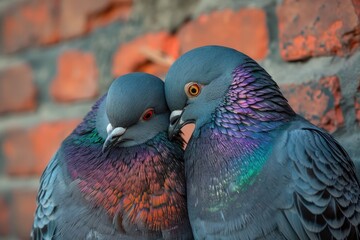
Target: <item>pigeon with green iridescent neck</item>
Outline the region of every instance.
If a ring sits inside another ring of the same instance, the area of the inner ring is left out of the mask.
[[[360,215],[359,182],[355,174],[353,161],[335,139],[327,133],[296,114],[292,109],[269,74],[249,57],[233,49],[217,46],[207,46],[192,50],[181,57],[172,65],[166,77],[165,84],[166,99],[171,112],[169,132],[170,136],[177,133],[181,127],[189,123],[195,123],[195,129],[185,151],[185,167],[189,218],[195,239],[360,239],[359,225]]]
[[[32,231],[32,239],[188,239],[193,239],[186,209],[185,182],[183,156],[183,140],[177,135],[173,141],[168,140],[167,131],[170,113],[165,100],[163,83],[158,77],[142,73],[135,73],[121,76],[113,82],[107,94],[98,100],[83,120],[65,140],[50,162],[43,174],[37,200],[38,205]]]

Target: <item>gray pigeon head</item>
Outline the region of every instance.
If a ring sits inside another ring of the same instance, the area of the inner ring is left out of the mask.
[[[172,112],[170,122],[170,129],[169,127],[170,136],[174,133],[178,132],[181,127],[192,122],[196,125],[195,131],[208,121],[212,113],[219,104],[224,96],[232,81],[232,71],[245,60],[247,56],[233,49],[220,46],[206,46],[191,50],[180,57],[170,68],[165,80],[165,91],[167,103]]]
[[[97,123],[97,129],[100,135],[106,139],[104,146],[104,151],[111,147],[116,146],[127,147],[140,144],[145,142],[152,138],[160,132],[166,130],[169,122],[169,110],[166,104],[164,89],[164,84],[162,80],[152,75],[144,73],[132,73],[120,77],[114,80],[109,89],[106,99],[99,108]]]

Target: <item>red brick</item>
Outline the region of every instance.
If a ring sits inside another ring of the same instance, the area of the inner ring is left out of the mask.
[[[357,90],[357,92],[355,96],[355,100],[354,104],[356,117],[357,122],[360,124],[360,83],[359,86]]]
[[[288,100],[293,109],[299,114],[303,116],[314,124],[331,132],[335,131],[344,124],[344,119],[342,111],[340,107],[340,101],[342,97],[341,95],[339,79],[335,76],[329,76],[320,79],[319,81],[311,81],[300,85],[292,84],[281,86],[283,94]]]
[[[22,4],[16,5],[17,7],[12,9],[5,14],[1,23],[3,31],[2,37],[3,47],[6,52],[13,52],[28,46],[40,43],[46,44],[56,42],[59,38],[58,34],[56,14],[52,14],[57,11],[56,1],[52,0],[33,0]]]
[[[161,75],[166,72],[171,62],[179,56],[179,44],[177,38],[166,32],[159,32],[157,33],[150,33],[139,37],[127,43],[121,44],[117,52],[114,54],[112,75],[117,76],[136,71],[142,71],[160,76]]]
[[[360,93],[359,96],[358,95],[355,99],[355,109],[356,119],[359,124],[360,122]]]
[[[5,157],[5,170],[7,174],[14,175],[25,175],[37,173],[36,169],[39,165],[37,160],[34,155],[31,145],[31,140],[28,132],[24,130],[12,130],[6,134],[6,137],[3,143],[3,150]]]
[[[50,92],[54,100],[58,102],[69,102],[79,100],[88,99],[92,99],[98,95],[98,71],[95,58],[93,54],[91,53],[74,50],[70,50],[63,53],[59,56],[58,63],[58,73],[52,83],[50,87]]]
[[[336,55],[343,56],[351,53],[360,45],[360,30],[359,9],[355,9],[351,0],[332,0],[334,1],[320,0],[316,1],[310,0],[296,1],[298,0],[284,0],[277,10],[279,26],[279,39],[280,53],[283,59],[288,61],[305,59],[313,56]]]
[[[11,218],[12,226],[16,235],[22,239],[29,239],[32,226],[34,218],[34,215],[36,207],[36,200],[37,192],[36,190],[22,189],[12,190],[12,201],[11,214],[12,212]]]
[[[4,14],[1,24],[3,29],[1,36],[3,45],[2,48],[7,52],[14,52],[30,46],[35,46],[43,44],[51,44],[63,39],[79,36],[92,30],[110,23],[116,20],[127,20],[131,10],[132,0],[104,0],[100,1],[94,0],[30,0],[25,2],[21,2]]]
[[[82,34],[90,30],[91,28],[101,26],[115,20],[122,19],[127,19],[131,10],[132,0],[124,0],[120,1],[112,0],[104,0],[100,1],[96,0],[79,0],[75,1],[71,0],[61,0],[60,28],[61,36],[67,38],[77,36]]]
[[[4,193],[2,192],[0,196],[0,237],[8,235],[10,230],[9,207],[8,203],[6,202],[4,197]]]
[[[352,0],[353,6],[354,4],[355,11],[359,19],[360,22],[360,1],[358,0]]]
[[[87,24],[89,29],[95,29],[106,25],[117,20],[124,20],[122,21],[128,20],[129,17],[131,12],[132,6],[132,0],[112,0],[108,5],[108,6],[95,14],[91,14],[88,18],[88,20]]]
[[[181,130],[183,134],[182,136],[187,144],[190,139],[195,128],[195,124],[188,124],[181,129]]]
[[[167,66],[161,65],[151,62],[147,62],[138,66],[134,69],[134,72],[144,72],[155,75],[161,77],[163,77],[167,71],[169,67]]]
[[[33,175],[35,174],[40,175],[53,155],[60,146],[61,142],[68,136],[80,121],[81,120],[76,119],[74,120],[67,120],[43,123],[33,128],[25,130],[15,130],[11,131],[7,134],[3,143],[3,150],[5,157],[5,170],[8,175]]]
[[[23,111],[34,110],[37,104],[36,99],[36,89],[35,85],[33,81],[33,74],[31,69],[28,65],[24,64],[19,64],[21,65],[13,66],[4,70],[0,71],[0,114],[13,111]]]
[[[194,48],[205,45],[221,45],[234,48],[244,53],[257,60],[265,58],[268,51],[268,44],[269,40],[266,22],[266,13],[261,9],[249,8],[247,9],[241,9],[237,11],[229,10],[224,10],[202,15],[197,19],[186,24],[179,30],[179,37],[182,54],[183,53]]]

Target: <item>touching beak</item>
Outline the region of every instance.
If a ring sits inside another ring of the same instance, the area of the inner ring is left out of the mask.
[[[103,145],[102,151],[103,153],[107,151],[112,148],[115,144],[119,143],[122,141],[121,136],[126,132],[126,128],[120,127],[113,128],[111,124],[109,123],[107,127],[107,131],[108,135]]]
[[[183,110],[173,110],[170,116],[170,124],[168,130],[168,135],[170,139],[171,139],[180,132],[181,128],[185,125],[185,122],[181,119],[183,112]]]

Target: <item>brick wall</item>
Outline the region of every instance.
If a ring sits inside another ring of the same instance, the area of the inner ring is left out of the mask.
[[[302,0],[267,0],[222,1],[202,0],[151,0],[147,1],[117,0],[2,0],[0,4],[0,148],[0,238],[28,239],[33,217],[38,180],[45,166],[62,141],[80,121],[97,97],[104,92],[115,76],[134,71],[144,71],[164,77],[170,63],[181,54],[195,47],[207,44],[217,44],[229,46],[244,52],[259,61],[280,85],[284,93],[295,110],[315,124],[331,132],[342,143],[355,162],[360,163],[360,0]]]

